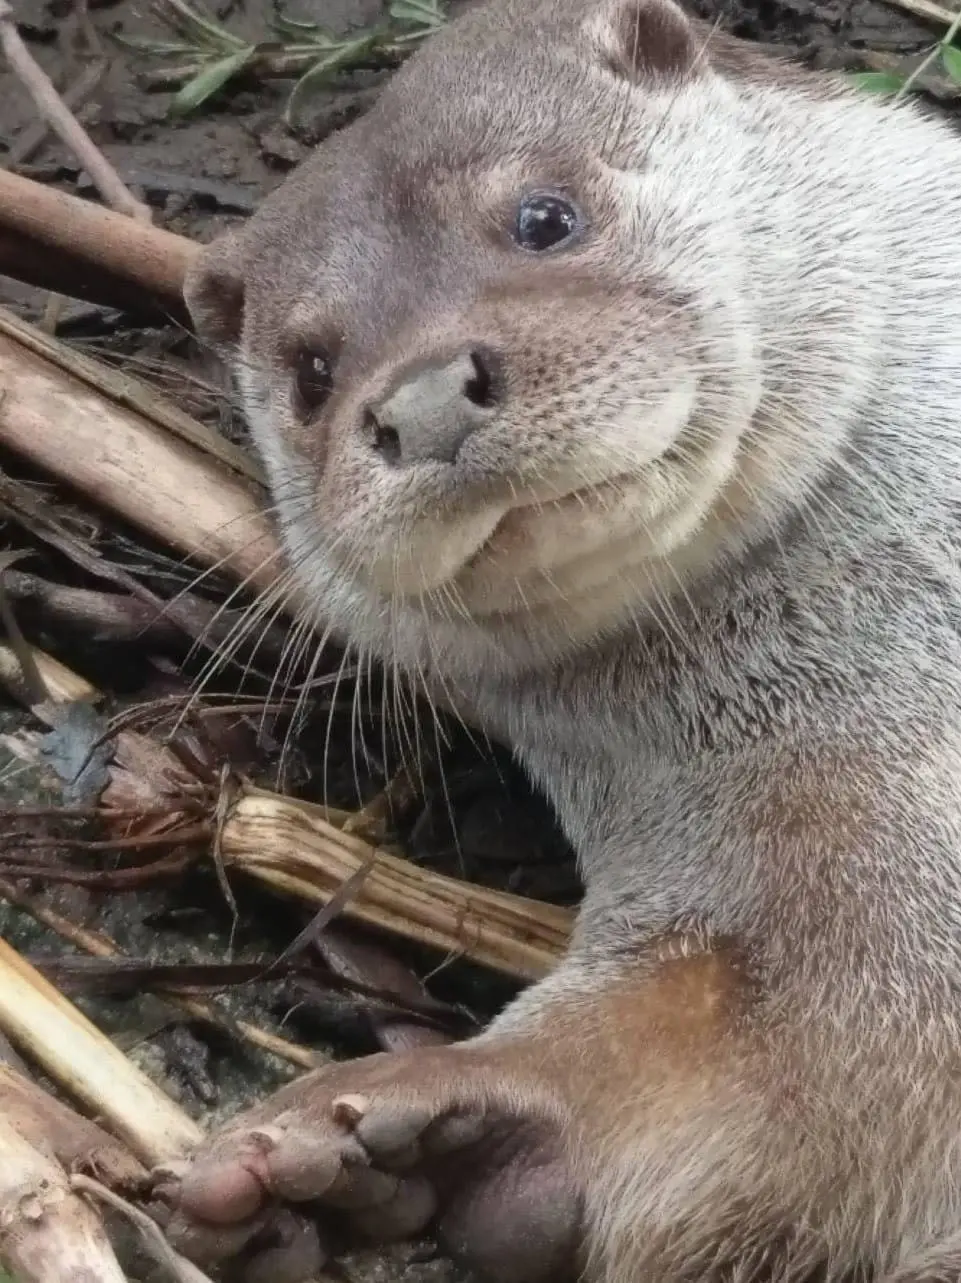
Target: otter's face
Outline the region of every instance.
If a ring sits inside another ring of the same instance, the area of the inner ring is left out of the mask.
[[[669,169],[704,159],[691,141],[706,108],[693,109],[690,96],[729,93],[702,62],[700,45],[682,14],[662,0],[586,12],[577,4],[544,7],[495,0],[438,35],[396,76],[372,113],[331,140],[268,200],[239,236],[210,247],[193,273],[186,293],[202,334],[229,349],[276,499],[289,554],[322,619],[348,638],[405,664],[475,662],[495,651],[502,664],[523,666],[610,631],[642,613],[665,574],[676,576],[732,473],[740,435],[757,402],[749,327],[739,309],[739,281],[716,263],[715,224],[693,215]]]

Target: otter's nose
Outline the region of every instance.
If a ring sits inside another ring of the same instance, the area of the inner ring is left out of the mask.
[[[400,466],[429,461],[450,464],[473,432],[491,419],[496,411],[498,381],[492,356],[471,350],[441,362],[421,363],[409,369],[386,396],[366,407],[365,422],[374,439],[375,447],[389,463]]]

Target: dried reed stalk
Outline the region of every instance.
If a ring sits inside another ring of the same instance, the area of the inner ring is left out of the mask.
[[[225,862],[277,889],[313,903],[324,904],[374,856],[369,872],[343,911],[350,916],[455,956],[463,956],[520,979],[535,980],[548,973],[565,950],[573,920],[570,910],[492,890],[427,871],[396,855],[384,853],[329,823],[322,808],[251,788],[232,805],[221,833],[220,850]]]
[[[162,998],[192,1018],[214,1025],[241,1038],[249,1044],[305,1069],[315,1068],[321,1060],[310,1048],[273,1034],[248,1021],[229,1017],[213,1002],[184,994],[164,992]],[[103,933],[78,926],[48,907],[20,893],[16,885],[0,876],[0,897],[13,904],[78,948],[91,955],[103,959],[124,957],[116,943]]]
[[[188,319],[182,296],[184,273],[198,246],[188,239],[149,225],[6,170],[0,172],[0,272],[25,283],[105,305],[169,315],[182,322]]]
[[[220,803],[210,805],[220,817],[213,852],[218,868],[225,874],[233,869],[313,905],[324,905],[343,895],[340,912],[457,957],[463,956],[525,981],[538,978],[550,970],[565,948],[574,917],[569,910],[435,874],[332,823],[332,817],[345,824],[347,815],[246,785],[232,784]],[[125,730],[117,736],[108,784],[100,799],[107,821],[113,812],[128,816],[138,805],[180,811],[179,795],[187,787],[186,766],[155,738]],[[344,887],[355,878],[357,882],[346,896]]]
[[[245,485],[216,461],[213,453],[183,439],[166,416],[163,422],[117,398],[113,379],[105,378],[98,388],[39,351],[44,336],[3,316],[0,343],[0,443],[144,531],[206,566],[218,565],[256,587],[270,586],[279,570],[277,544],[263,514],[264,493]],[[193,425],[198,440],[211,436],[198,424]],[[33,340],[33,350],[14,329],[27,332]]]
[[[70,1095],[80,1101],[148,1166],[182,1157],[200,1141],[202,1131],[109,1040],[85,1016],[7,943],[0,939],[0,1029]]]

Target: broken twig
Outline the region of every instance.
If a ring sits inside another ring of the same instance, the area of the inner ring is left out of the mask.
[[[401,857],[378,851],[359,838],[340,831],[328,822],[322,807],[248,788],[234,805],[220,837],[224,861],[269,885],[314,904],[326,904],[351,876],[371,863],[352,900],[342,907],[345,914],[455,956],[463,956],[522,980],[539,979],[552,969],[564,951],[574,917],[569,910],[429,872]]]
[[[182,295],[184,272],[197,247],[190,239],[135,221],[102,206],[0,169],[0,272],[33,286],[50,289],[91,302],[167,316],[185,323],[188,318]]]
[[[98,86],[107,67],[106,59],[100,58],[83,69],[77,78],[63,90],[62,101],[71,112],[81,108]],[[49,121],[42,119],[23,130],[11,148],[6,159],[8,168],[15,170],[28,161],[42,147],[50,129]]]
[[[13,336],[8,316],[0,310],[0,442],[141,529],[208,567],[221,563],[235,575],[255,587],[273,584],[280,560],[277,545],[262,512],[264,496],[218,466],[214,456],[184,439],[188,429],[177,420],[180,431],[111,396],[111,378],[107,377],[103,392]],[[210,435],[189,419],[198,441]],[[50,342],[41,334],[37,344]],[[33,338],[39,332],[27,326]]]
[[[27,1142],[54,1155],[67,1170],[95,1172],[113,1188],[135,1190],[147,1179],[147,1169],[137,1161],[126,1147],[95,1123],[81,1116],[28,1078],[5,1064],[0,1064],[0,1115],[11,1120]]]

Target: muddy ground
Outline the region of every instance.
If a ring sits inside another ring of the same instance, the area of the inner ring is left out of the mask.
[[[246,216],[318,140],[347,123],[370,103],[390,69],[365,68],[314,97],[296,129],[282,120],[290,82],[241,82],[182,120],[170,118],[171,92],[156,88],[165,61],[132,53],[113,38],[169,39],[147,0],[90,0],[86,18],[72,0],[14,0],[21,33],[61,90],[74,85],[98,58],[106,67],[77,113],[125,180],[151,203],[158,224],[203,240]],[[530,895],[573,904],[578,891],[568,852],[539,800],[531,796],[506,759],[453,737],[421,800],[397,821],[397,835],[411,857],[434,867]],[[177,1017],[160,1000],[146,995],[119,997],[75,980],[70,992],[195,1116],[216,1121],[292,1074],[290,1067]],[[883,0],[695,0],[698,9],[741,37],[790,47],[812,66],[910,69],[941,32]],[[107,930],[132,957],[150,961],[222,961],[233,925],[210,871],[177,883],[116,894],[72,886],[51,891],[24,884],[76,922]],[[242,437],[243,427],[224,405],[222,376],[174,330],[143,331],[118,314],[64,301],[57,324],[61,338],[140,371],[190,411]],[[235,990],[224,999],[231,1011],[313,1047],[321,1057],[361,1054],[383,1044],[369,1011],[358,1001],[276,983]],[[301,738],[288,787],[353,809],[378,792],[392,764],[354,749],[350,716],[335,715],[323,783],[327,712],[319,706]],[[197,673],[182,656],[158,656],[79,634],[64,636],[39,612],[26,611],[21,621],[28,635],[101,684],[113,682],[118,701],[139,698],[171,664],[189,679]],[[56,141],[35,138],[35,109],[15,78],[0,66],[0,163],[90,196],[90,182]],[[514,991],[510,983],[391,942],[388,947],[440,998],[485,1019]],[[274,957],[303,925],[304,914],[238,889],[240,923],[233,942],[237,959]],[[427,1247],[399,1257],[366,1254],[347,1265],[351,1280],[439,1283],[459,1276]],[[344,33],[379,20],[381,0],[292,0],[287,12]],[[252,41],[270,38],[272,0],[210,0],[210,10],[234,33]],[[0,904],[0,932],[36,959],[64,954],[63,945],[27,917]],[[0,761],[0,801],[6,804],[45,796],[50,781],[11,758]],[[34,321],[44,317],[50,298],[0,278],[0,301]],[[258,740],[264,783],[275,783],[276,743]],[[944,109],[954,111],[955,88],[938,78],[925,82]],[[0,736],[27,725],[12,702],[0,708]],[[121,539],[106,529],[97,536],[112,557],[132,556]],[[22,547],[23,531],[4,526],[3,547]],[[56,579],[60,569],[41,560],[41,571]]]

